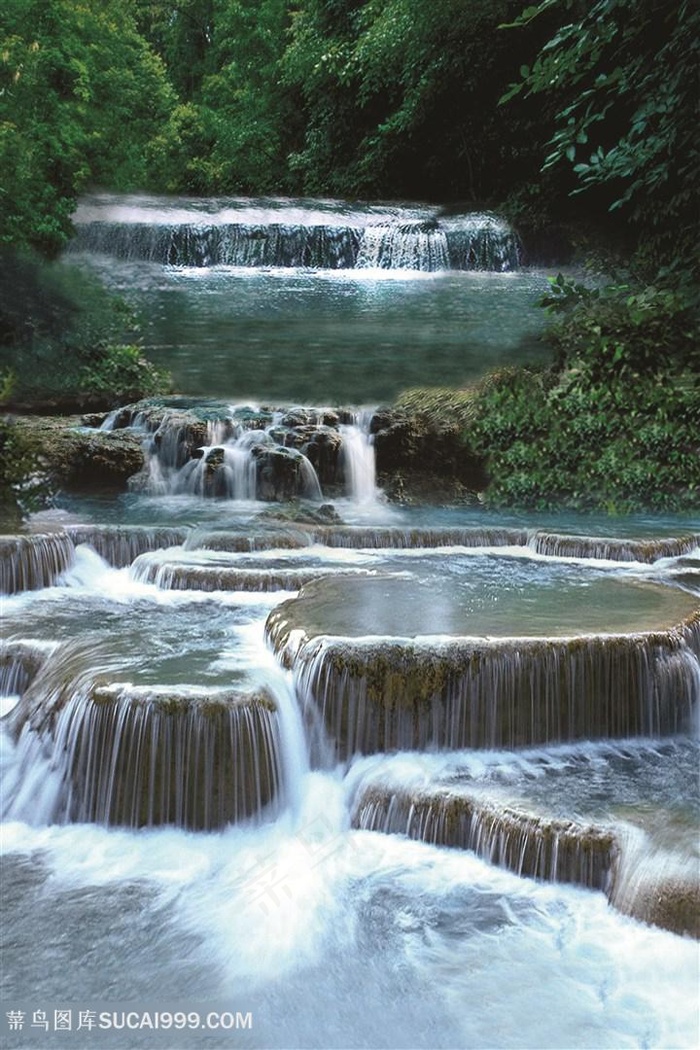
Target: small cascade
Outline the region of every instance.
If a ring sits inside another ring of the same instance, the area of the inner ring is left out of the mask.
[[[272,267],[333,270],[372,269],[426,271],[464,270],[501,271],[518,269],[519,247],[516,235],[504,220],[488,213],[443,214],[440,208],[387,206],[353,207],[346,205],[317,209],[318,202],[254,201],[248,199],[200,200],[195,208],[191,201],[133,197],[119,198],[95,197],[83,199],[74,217],[76,234],[70,250],[115,256],[127,260],[143,260],[178,267],[208,267],[223,266],[253,268]]]
[[[12,717],[24,781],[38,764],[45,766],[47,784],[41,818],[51,823],[93,822],[134,827],[168,824],[207,831],[260,815],[279,805],[282,776],[277,705],[265,688],[248,692],[183,686],[167,687],[100,684],[88,668],[66,679],[59,661],[32,683]],[[23,792],[8,787],[4,801],[5,817],[28,819]],[[67,653],[69,663],[77,654]]]
[[[33,640],[18,640],[0,643],[0,718],[10,713],[48,659],[55,648],[54,644]]]
[[[193,550],[199,548],[224,552],[260,551],[273,548],[297,549],[314,544],[322,544],[330,548],[380,550],[424,549],[449,547],[484,548],[524,546],[526,539],[525,530],[492,528],[427,528],[423,527],[407,528],[392,526],[351,526],[341,525],[319,526],[300,524],[286,531],[279,529],[244,534],[228,532],[193,533],[186,543],[187,548]]]
[[[682,556],[700,548],[700,534],[696,533],[687,536],[645,540],[572,536],[538,531],[528,538],[528,546],[537,553],[548,556],[633,562],[652,563],[662,558],[669,558]]]
[[[72,563],[74,555],[74,546],[69,536],[62,532],[0,537],[0,593],[13,594],[29,590],[35,590],[51,586],[55,581]]]
[[[357,753],[418,749],[509,748],[582,739],[670,735],[692,728],[700,700],[698,658],[684,637],[697,632],[697,623],[649,633],[583,636],[574,638],[509,638],[401,639],[366,637],[307,636],[304,627],[304,600],[294,599],[282,603],[268,616],[267,633],[282,662],[293,670],[299,696],[320,712],[341,761]]]
[[[372,412],[357,414],[356,421],[352,424],[341,424],[339,428],[342,440],[341,456],[348,494],[355,502],[363,504],[375,502],[378,494],[376,483],[376,466],[373,436],[370,432]]]
[[[231,591],[253,592],[294,591],[314,580],[330,575],[362,575],[362,569],[321,566],[296,568],[258,566],[253,568],[229,563],[182,557],[175,558],[158,555],[146,554],[139,557],[131,566],[130,575],[138,582],[152,584],[162,589],[178,591],[195,590],[204,592]]]
[[[680,852],[676,842],[674,851],[656,847],[647,833],[639,827],[625,823],[616,829],[621,845],[620,859],[609,893],[610,901],[619,911],[645,922],[700,939],[700,861],[697,844],[697,824],[685,829],[686,849]],[[667,814],[667,819],[672,823],[673,817]]]
[[[280,424],[274,421],[261,428],[258,418],[240,421],[235,418],[236,409],[232,408],[231,415],[225,418],[202,420],[179,410],[165,410],[145,423],[145,468],[131,482],[133,488],[155,495],[188,495],[196,497],[245,501],[279,501],[299,498],[322,500],[321,486],[312,462],[302,449],[278,443]],[[125,425],[144,426],[143,421],[137,416]]]
[[[143,223],[93,222],[88,224],[76,223],[77,235],[71,250],[111,255],[125,260],[141,260],[182,267],[209,267],[213,266],[346,269],[354,266],[361,237],[360,231],[352,227],[294,225],[274,223],[268,225],[237,223],[180,223],[169,225],[152,225]]]
[[[78,526],[68,525],[65,530],[74,546],[85,544],[91,547],[113,568],[123,568],[132,564],[135,559],[145,552],[159,550],[183,545],[189,533],[190,529],[158,526]]]
[[[608,889],[618,853],[614,836],[610,829],[538,816],[484,799],[438,789],[425,793],[375,784],[361,789],[354,804],[352,820],[353,827],[390,834],[399,834],[432,844],[471,850],[490,862],[518,874],[551,881],[576,883],[594,889]]]
[[[0,696],[22,694],[54,649],[54,645],[36,640],[19,640],[0,643]]]
[[[516,234],[504,220],[494,215],[482,213],[442,220],[442,224],[445,228],[448,247],[450,269],[458,270],[469,270],[502,272],[517,270],[520,264],[520,245]]]
[[[56,753],[64,753],[70,786],[60,801],[55,820],[85,821],[138,827],[165,824],[207,830],[256,816],[277,796],[280,779],[278,730],[274,703],[268,694],[239,695],[234,693],[109,686],[93,689],[88,696],[77,695],[64,709],[55,730]]]
[[[420,549],[448,547],[484,548],[510,546],[522,546],[526,540],[525,530],[498,528],[458,528],[446,527],[428,528],[424,527],[406,528],[391,526],[335,526],[316,529],[312,534],[314,542],[322,543],[330,547],[376,549]]]
[[[355,265],[359,268],[400,269],[435,271],[451,269],[447,233],[438,227],[437,222],[370,225],[363,232]],[[478,267],[454,267],[461,269]]]

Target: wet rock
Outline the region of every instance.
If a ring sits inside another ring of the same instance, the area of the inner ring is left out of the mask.
[[[309,486],[308,462],[301,452],[295,449],[278,446],[271,448],[255,445],[251,450],[257,462],[257,498],[264,501],[288,501],[307,494]]]
[[[124,487],[128,478],[142,470],[144,462],[141,438],[133,432],[125,430],[101,431],[82,427],[78,417],[17,417],[16,423],[37,448],[41,466],[55,485],[78,489],[85,487]]]
[[[105,412],[99,412],[95,413],[84,414],[81,418],[81,423],[83,426],[97,429],[102,426],[102,425],[108,417],[109,413]]]
[[[328,502],[319,506],[311,503],[293,501],[282,507],[271,508],[262,512],[258,520],[282,523],[294,523],[314,525],[342,525],[342,519],[333,505]]]
[[[390,491],[398,475],[402,478],[401,486],[405,495],[411,496],[412,479],[430,476],[433,489],[457,484],[473,492],[481,491],[486,485],[487,477],[482,460],[471,453],[465,441],[464,430],[459,420],[451,418],[443,419],[420,412],[411,412],[400,409],[383,409],[372,418],[371,431],[374,435],[377,474],[380,484]]]

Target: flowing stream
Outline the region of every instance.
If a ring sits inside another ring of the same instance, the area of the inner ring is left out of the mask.
[[[3,635],[0,647],[0,803],[2,810],[3,1046],[69,1047],[472,1048],[694,1047],[698,1029],[698,710],[700,706],[700,522],[674,519],[607,521],[561,516],[529,520],[464,508],[407,510],[387,504],[376,482],[369,410],[289,406],[315,362],[316,313],[293,348],[297,368],[273,390],[225,364],[228,387],[215,380],[195,419],[177,398],[164,407],[116,412],[102,426],[131,428],[144,442],[146,467],[121,496],[70,496],[17,537],[0,537]],[[249,295],[257,311],[275,313],[277,291],[296,280],[312,299],[351,274],[381,320],[388,288],[440,302],[442,278],[464,291],[518,277],[515,240],[497,221],[411,211],[265,202],[185,202],[87,200],[78,215],[80,256],[148,302],[155,285],[199,303],[218,347],[248,357],[218,314],[223,299]],[[440,334],[416,315],[405,321],[428,347]],[[214,365],[200,336],[192,352],[202,376]],[[359,405],[384,395],[369,383]],[[494,363],[486,348],[476,370]]]

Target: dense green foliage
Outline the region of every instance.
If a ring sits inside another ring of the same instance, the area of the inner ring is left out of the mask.
[[[655,376],[641,375],[623,380],[582,384],[577,372],[532,373],[524,369],[493,376],[478,396],[476,424],[464,436],[470,450],[485,457],[491,480],[486,497],[492,505],[512,505],[538,509],[555,509],[562,506],[615,513],[641,509],[675,511],[697,509],[700,492],[700,402],[696,388],[679,378],[661,383]]]
[[[562,506],[620,512],[641,509],[680,511],[697,507],[700,496],[700,352],[695,304],[681,293],[654,287],[604,286],[592,289],[559,276],[551,281],[551,291],[540,303],[557,318],[546,334],[555,354],[552,368],[541,373],[513,369],[488,379],[474,400],[474,424],[466,431],[469,450],[485,457],[492,480],[488,490],[489,501],[544,509]]]
[[[595,206],[622,212],[633,224],[638,240],[637,264],[644,275],[698,276],[698,178],[700,172],[698,68],[700,61],[700,6],[693,0],[601,0],[585,5],[566,0],[545,0],[526,8],[516,25],[529,28],[538,18],[557,16],[558,29],[530,64],[520,68],[522,80],[511,87],[505,98],[523,93],[536,94],[556,103],[554,127],[542,170],[569,169],[574,194],[585,192]]]
[[[57,264],[41,264],[29,257],[15,256],[6,251],[0,257],[4,278],[0,286],[0,403],[7,405],[48,403],[65,410],[93,407],[108,407],[162,391],[166,385],[166,378],[144,359],[136,346],[123,344],[122,339],[129,334],[132,322],[123,305],[106,294],[99,285],[78,273],[65,270]]]
[[[295,5],[290,42],[283,57],[284,83],[297,88],[307,116],[302,140],[290,157],[290,167],[303,186],[314,192],[332,191],[348,195],[397,195],[445,199],[480,200],[502,199],[517,183],[535,173],[539,161],[534,142],[534,106],[497,107],[505,83],[519,68],[512,41],[497,25],[520,10],[512,0],[437,0],[372,0],[368,2],[305,0]],[[545,39],[539,24],[518,46],[530,50]]]
[[[518,0],[185,0],[8,0],[0,13],[0,151],[5,191],[0,198],[0,235],[6,243],[34,245],[46,254],[58,250],[69,232],[69,216],[78,193],[90,185],[191,193],[305,193],[503,202],[525,226],[575,216],[589,226],[614,219],[616,236],[633,231],[640,270],[657,278],[659,268],[677,281],[697,262],[698,107],[696,85],[700,12],[693,0],[593,0],[544,0],[522,12]]]
[[[18,247],[30,246],[49,256],[58,252],[70,234],[70,218],[77,195],[91,183],[124,190],[146,181],[146,149],[166,118],[174,97],[161,62],[137,32],[119,0],[92,3],[73,0],[5,0],[0,9],[0,170],[3,176],[0,197],[0,242]]]
[[[48,484],[41,474],[38,453],[27,438],[21,434],[18,428],[7,420],[0,418],[0,506],[3,510],[3,516],[0,520],[0,526],[17,526],[23,514],[37,510],[50,495]]]

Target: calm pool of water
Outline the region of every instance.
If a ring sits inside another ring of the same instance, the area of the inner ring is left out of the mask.
[[[180,268],[97,255],[69,255],[66,265],[87,267],[140,313],[145,350],[152,361],[172,372],[175,389],[192,395],[323,404],[373,404],[394,399],[402,389],[418,385],[453,385],[467,384],[500,365],[546,361],[549,352],[539,339],[545,318],[534,302],[547,288],[546,273],[532,270],[508,273],[456,272],[262,270],[226,267]]]

